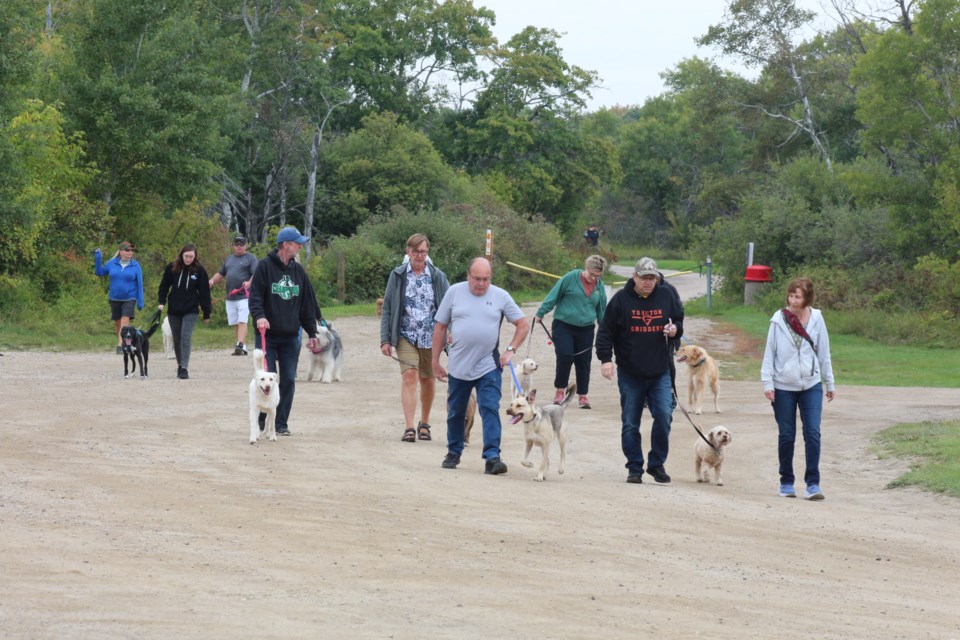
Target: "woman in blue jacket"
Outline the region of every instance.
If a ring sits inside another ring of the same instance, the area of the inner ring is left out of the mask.
[[[122,353],[120,334],[122,327],[129,325],[135,316],[134,309],[141,310],[144,304],[143,283],[143,275],[139,263],[133,259],[134,247],[130,242],[121,242],[117,254],[105,264],[102,264],[102,255],[100,247],[94,251],[95,267],[95,274],[100,277],[109,276],[109,289],[108,296],[111,309],[111,318],[114,322],[118,343],[116,349],[117,354]]]
[[[820,488],[819,460],[821,447],[820,428],[824,393],[829,403],[835,394],[828,333],[821,311],[812,307],[814,296],[813,282],[808,278],[801,277],[791,281],[787,288],[787,307],[778,311],[772,316],[761,370],[761,377],[765,396],[772,404],[779,431],[778,450],[779,455],[780,497],[795,498],[793,460],[796,435],[796,418],[799,409],[805,450],[806,466],[804,479],[807,486],[805,498],[809,500],[824,500],[824,495]]]

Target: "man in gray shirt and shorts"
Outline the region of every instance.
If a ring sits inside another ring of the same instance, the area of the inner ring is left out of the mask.
[[[258,261],[254,255],[247,253],[247,243],[245,237],[237,236],[233,243],[233,254],[227,257],[220,269],[208,282],[211,289],[222,280],[226,278],[226,305],[228,324],[236,327],[236,336],[237,342],[234,348],[233,355],[241,356],[249,354],[245,342],[249,315],[248,298],[251,281]]]

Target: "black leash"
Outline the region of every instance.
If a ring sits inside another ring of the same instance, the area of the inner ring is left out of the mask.
[[[544,324],[542,320],[538,323],[546,333],[550,341],[555,344],[555,342],[551,334]],[[586,349],[580,351],[572,354],[567,357],[575,357],[589,351],[593,349],[594,345],[592,345]]]
[[[700,437],[714,452],[719,454],[720,450],[709,441],[698,426],[692,419],[687,411],[680,402],[677,392],[675,383],[675,379],[671,378],[671,384],[673,397],[678,407]],[[664,335],[667,346],[667,352],[668,360],[672,358],[671,351],[669,345],[669,336]],[[668,324],[672,324],[672,319],[668,319]],[[673,363],[668,362],[668,365]]]

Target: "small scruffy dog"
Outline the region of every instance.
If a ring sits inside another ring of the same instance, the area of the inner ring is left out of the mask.
[[[706,437],[712,447],[698,437],[695,443],[695,473],[698,483],[708,483],[708,469],[713,468],[716,486],[723,486],[721,470],[724,459],[724,448],[732,442],[732,436],[729,430],[722,426],[716,426],[707,433]]]

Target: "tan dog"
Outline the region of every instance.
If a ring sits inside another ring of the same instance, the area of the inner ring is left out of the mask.
[[[535,481],[543,482],[549,467],[549,457],[551,442],[556,436],[560,451],[560,460],[557,470],[558,474],[564,474],[565,454],[565,447],[567,440],[566,424],[564,417],[565,409],[575,394],[576,384],[572,383],[567,387],[564,399],[560,404],[552,404],[542,407],[535,404],[536,390],[532,390],[527,396],[517,395],[506,410],[507,415],[512,415],[511,424],[522,423],[524,427],[525,449],[521,464],[530,469],[534,465],[528,459],[533,446],[538,446],[541,451],[541,461]]]
[[[475,419],[477,411],[477,404],[476,391],[472,391],[468,401],[465,416],[465,423],[464,440],[466,445],[469,445],[470,441],[470,435]]]
[[[721,413],[718,405],[719,385],[719,374],[716,362],[703,348],[692,345],[683,345],[676,353],[676,362],[685,362],[688,366],[688,402],[695,415],[701,415],[706,387],[710,388],[713,394],[715,409],[716,413]]]
[[[712,448],[699,437],[695,443],[695,472],[698,483],[708,483],[708,469],[713,468],[716,486],[723,486],[721,470],[724,459],[724,448],[732,442],[732,436],[729,430],[722,426],[716,426],[707,433],[706,437],[713,446]]]
[[[263,367],[264,363],[264,355],[262,350],[256,349],[253,356],[255,370],[255,374],[249,385],[250,444],[255,444],[260,437],[259,414],[262,413],[266,414],[263,431],[268,440],[273,441],[277,439],[275,426],[276,412],[280,400],[279,387],[279,374],[274,372],[266,372]]]

